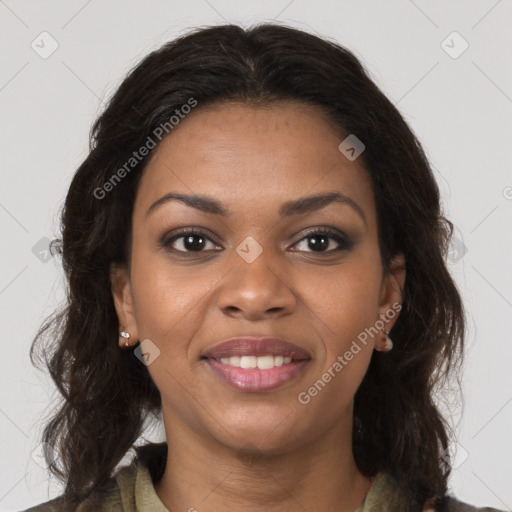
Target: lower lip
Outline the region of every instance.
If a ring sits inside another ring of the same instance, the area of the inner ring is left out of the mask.
[[[248,392],[256,392],[269,391],[277,388],[294,379],[302,370],[309,360],[295,361],[278,367],[274,367],[270,369],[244,369],[224,364],[214,359],[206,359],[207,363],[214,372],[226,382],[238,390]]]

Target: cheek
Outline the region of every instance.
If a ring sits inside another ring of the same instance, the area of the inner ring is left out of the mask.
[[[308,285],[308,301],[315,316],[325,324],[326,332],[329,339],[335,338],[341,342],[358,335],[363,330],[373,324],[377,319],[380,295],[381,277],[379,270],[379,264],[370,257],[367,261],[362,257],[337,267],[328,274]]]
[[[148,366],[148,370],[157,388],[161,390],[164,401],[171,397],[174,406],[183,408],[182,414],[187,415],[187,394],[196,394],[194,379],[190,372],[190,362],[188,358],[188,348],[198,329],[205,314],[205,296],[208,290],[208,283],[195,272],[192,272],[185,267],[179,269],[166,263],[160,255],[140,252],[132,257],[132,286],[135,304],[135,316],[140,340],[149,339],[157,346],[160,352],[157,358]],[[183,382],[187,382],[187,393],[183,393]],[[211,275],[206,280],[213,279]]]
[[[339,398],[343,396],[348,400],[355,392],[365,374],[373,351],[375,331],[368,329],[373,326],[378,318],[381,278],[379,261],[369,251],[367,256],[361,254],[339,266],[329,275],[308,286],[308,302],[316,332],[321,335],[323,350],[318,355],[317,377],[328,381],[330,390],[326,395]]]
[[[134,255],[132,262],[132,287],[134,295],[136,320],[140,335],[152,339],[168,342],[173,339],[187,339],[186,332],[193,325],[197,325],[196,317],[201,311],[202,299],[209,288],[209,280],[213,279],[211,275],[204,281],[207,274],[189,270],[185,267],[172,266],[165,261],[165,257],[149,252],[145,253],[141,251],[138,255]]]
[[[373,352],[374,340],[365,330],[376,321],[379,290],[376,284],[380,282],[371,271],[358,275],[351,272],[346,268],[347,273],[341,272],[334,278],[323,284],[323,292],[314,302],[312,320],[315,325],[315,330],[321,337],[322,350],[318,353],[312,378],[301,391],[297,398],[301,404],[306,404],[314,413],[322,416],[327,425],[337,421],[341,412],[349,408],[354,396],[366,373]]]

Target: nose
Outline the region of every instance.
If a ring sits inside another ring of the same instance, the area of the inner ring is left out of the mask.
[[[271,316],[279,316],[291,314],[296,307],[297,300],[293,290],[293,284],[287,268],[288,264],[283,256],[280,260],[270,249],[264,249],[258,257],[252,261],[246,260],[234,251],[232,261],[228,262],[230,269],[224,276],[220,284],[220,290],[218,296],[218,305],[224,314],[235,317],[242,317],[251,321],[267,318]]]

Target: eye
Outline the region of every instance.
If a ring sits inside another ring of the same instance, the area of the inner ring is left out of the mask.
[[[310,232],[294,246],[298,246],[302,243],[305,249],[299,249],[300,251],[322,253],[331,253],[350,249],[353,244],[350,239],[336,230],[327,229],[318,229]],[[333,242],[338,245],[332,248]]]
[[[331,253],[349,249],[353,246],[353,242],[345,235],[338,231],[332,229],[324,228],[311,231],[293,246],[296,247],[301,245],[306,246],[301,249],[293,249],[293,252],[298,251],[298,252]],[[160,246],[171,250],[177,253],[198,253],[205,252],[212,250],[216,251],[221,250],[220,246],[202,231],[194,228],[188,228],[170,237],[166,236],[160,242]],[[212,245],[208,249],[208,244]]]
[[[192,228],[188,228],[180,233],[175,235],[170,238],[166,237],[161,241],[160,246],[167,247],[176,252],[184,253],[205,252],[209,243],[213,245],[213,250],[218,250],[214,248],[219,246],[210,239],[204,232]]]

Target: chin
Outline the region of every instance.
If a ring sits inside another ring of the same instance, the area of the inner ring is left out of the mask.
[[[215,435],[223,444],[230,446],[236,450],[254,450],[271,455],[285,452],[295,446],[299,446],[304,442],[303,431],[297,418],[287,410],[281,409],[278,413],[274,408],[272,416],[267,406],[267,412],[255,411],[253,407],[250,413],[245,414],[239,410],[234,411],[232,415],[228,413],[222,415],[223,421],[222,426],[217,425],[215,429],[222,439]]]

